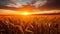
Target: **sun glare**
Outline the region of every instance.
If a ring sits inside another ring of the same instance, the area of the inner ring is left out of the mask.
[[[27,12],[23,12],[22,15],[29,15],[31,13]]]

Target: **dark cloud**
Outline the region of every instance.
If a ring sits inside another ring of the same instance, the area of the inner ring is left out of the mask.
[[[39,6],[39,9],[42,10],[60,10],[60,0],[47,0],[47,3],[42,6]]]
[[[60,0],[48,0],[47,3],[49,4],[56,5],[60,5]]]
[[[19,4],[20,3],[16,2],[16,0],[0,0],[0,5],[4,6],[15,7],[19,6]]]
[[[5,5],[9,3],[11,1],[7,0],[0,0],[0,5]]]

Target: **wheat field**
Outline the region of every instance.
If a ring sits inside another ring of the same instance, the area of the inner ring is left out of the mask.
[[[60,16],[58,15],[35,15],[25,16],[21,16],[15,15],[17,16],[9,15],[11,16],[7,15],[9,16],[5,15],[1,15],[0,18],[0,34],[60,34]]]

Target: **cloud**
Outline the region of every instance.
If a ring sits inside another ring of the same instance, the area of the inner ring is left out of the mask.
[[[22,5],[18,2],[16,1],[18,0],[0,0],[0,5],[4,6],[15,7],[21,6]]]
[[[57,4],[59,5],[60,4],[60,0],[0,0],[0,5],[11,7],[18,7],[16,8],[21,7],[23,6],[21,5],[27,5],[27,3],[31,3],[35,6],[36,6],[36,7],[45,5],[47,2],[48,4],[51,3],[52,5]],[[33,1],[34,2],[32,2],[32,1]]]
[[[5,5],[9,3],[9,1],[7,0],[0,0],[0,5]]]
[[[46,0],[42,1],[43,0],[37,0],[33,5],[37,7],[40,6],[44,5],[48,2]]]
[[[29,2],[32,0],[0,0],[0,5],[11,7],[21,7],[22,5],[26,5],[28,1]]]
[[[38,7],[39,5],[41,6],[47,2],[44,0],[43,2],[42,0],[0,0],[0,5],[3,5],[3,6],[8,6],[8,7],[17,7],[18,8],[18,7],[22,7],[22,5],[27,5],[27,1],[28,3],[33,3],[34,6]],[[35,2],[34,4],[33,2]],[[34,1],[32,2],[32,1]],[[36,1],[36,2],[35,1]]]

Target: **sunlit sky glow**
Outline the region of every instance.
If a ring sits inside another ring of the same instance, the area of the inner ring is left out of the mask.
[[[47,11],[43,11],[39,12],[41,11],[37,12],[32,12],[24,11],[26,12],[21,12],[17,11],[19,12],[11,10],[0,9],[0,15],[30,15],[34,14],[32,15],[37,14],[51,14],[56,13],[60,13],[60,10],[55,10]]]

